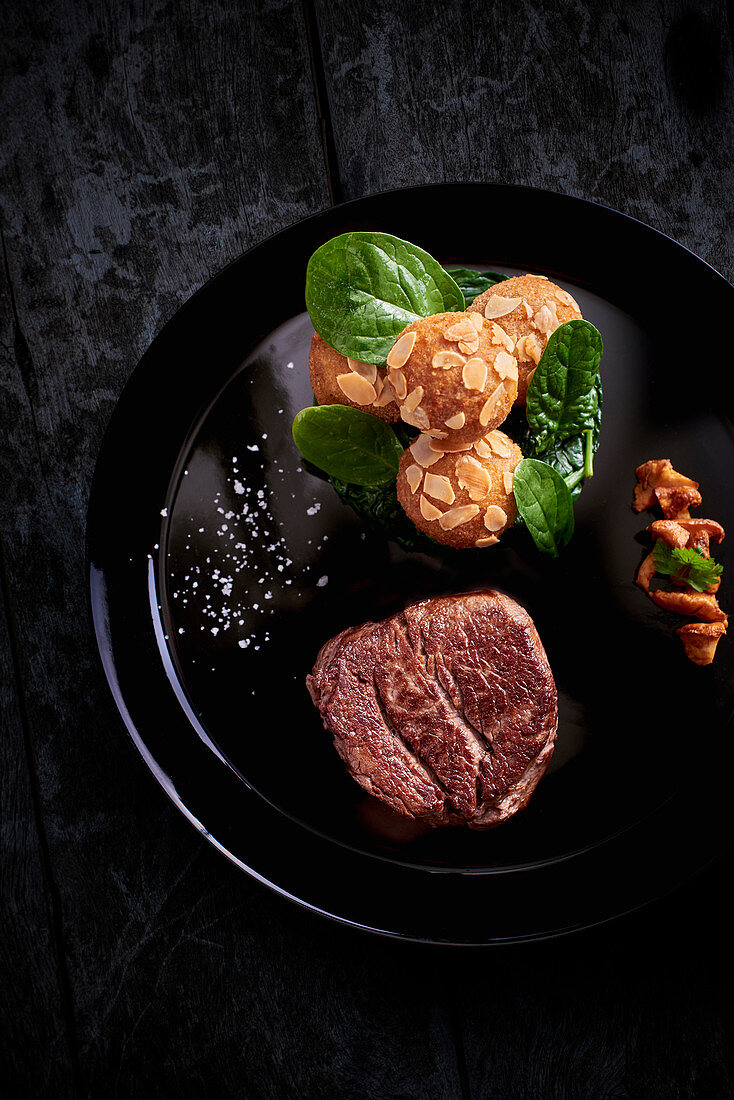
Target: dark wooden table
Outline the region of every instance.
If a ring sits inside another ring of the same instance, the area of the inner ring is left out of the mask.
[[[295,0],[39,0],[7,3],[3,15],[1,338],[2,621],[0,627],[3,918],[0,939],[0,1092],[4,1096],[471,1098],[731,1096],[734,1088],[730,860],[638,915],[597,930],[532,946],[462,952],[411,947],[351,933],[287,905],[234,869],[181,818],[146,771],[124,733],[100,670],[87,611],[84,565],[85,510],[95,458],[116,399],[141,354],[175,309],[224,264],[270,233],[333,202],[396,186],[442,180],[484,180],[530,184],[600,201],[647,221],[690,247],[729,277],[734,275],[732,163],[734,132],[731,24],[724,1],[496,0],[492,3]],[[629,256],[630,278],[645,278],[643,256]]]

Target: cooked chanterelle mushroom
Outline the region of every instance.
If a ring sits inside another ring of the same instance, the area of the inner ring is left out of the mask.
[[[720,579],[710,560],[710,541],[721,543],[725,533],[723,527],[715,520],[690,518],[689,507],[699,505],[702,499],[696,482],[675,470],[669,459],[649,460],[638,468],[633,507],[637,513],[658,504],[666,518],[652,522],[647,529],[655,540],[653,548],[639,567],[635,582],[658,606],[685,615],[691,615],[703,621],[682,626],[676,631],[683,642],[687,657],[696,665],[707,665],[713,661],[718,642],[727,629],[728,621],[715,596],[720,584]],[[673,588],[650,590],[652,578],[662,570],[670,577]],[[661,555],[658,548],[661,544],[672,549]]]

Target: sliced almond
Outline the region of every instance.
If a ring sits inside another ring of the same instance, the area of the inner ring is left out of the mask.
[[[489,446],[494,454],[504,458],[509,457],[512,452],[512,442],[505,434],[497,430],[493,430],[484,437]]]
[[[406,479],[412,494],[414,495],[418,488],[423,477],[423,472],[419,465],[413,464],[406,469]]]
[[[473,389],[482,392],[486,384],[488,371],[487,364],[483,359],[476,357],[468,360],[464,365],[462,373],[462,379],[464,387],[469,390]]]
[[[417,331],[413,331],[402,334],[396,341],[388,354],[386,362],[389,368],[401,368],[405,365],[413,350],[417,337]]]
[[[539,342],[535,334],[531,333],[526,337],[523,350],[526,358],[534,362],[537,366],[542,355],[543,347]]]
[[[455,494],[448,477],[427,472],[424,479],[424,492],[435,499],[440,500],[448,504],[453,504],[455,499]]]
[[[439,444],[435,442],[429,437],[421,434],[409,447],[411,453],[418,464],[425,468],[429,467],[439,460],[443,453],[443,450],[439,450]]]
[[[548,281],[548,276],[527,272],[525,276],[545,281]]]
[[[513,491],[514,472],[513,471],[503,471],[503,483],[505,491],[508,495]]]
[[[486,304],[484,311],[484,316],[489,319],[493,319],[505,316],[513,311],[522,301],[522,297],[514,298],[510,298],[497,294],[493,294],[489,299]]]
[[[421,494],[420,501],[420,510],[423,518],[429,521],[433,521],[442,517],[443,513],[430,502],[423,493]]]
[[[465,424],[465,415],[462,411],[448,418],[444,422],[447,427],[453,430],[459,430],[463,428]]]
[[[490,536],[481,537],[476,540],[475,545],[477,547],[485,547],[491,545],[497,544],[499,541],[498,537],[494,535],[488,535]]]
[[[463,366],[466,358],[458,352],[450,351],[441,351],[435,353],[432,358],[432,366],[437,369],[450,369],[453,367]]]
[[[476,330],[470,318],[466,317],[457,322],[448,328],[443,332],[444,339],[450,342],[456,342],[473,338],[476,334]]]
[[[527,300],[523,299],[523,306],[525,311],[526,317],[528,320],[532,317],[534,310],[530,303]]]
[[[360,375],[354,372],[338,375],[336,380],[339,387],[348,399],[358,405],[365,405],[372,404],[376,398],[376,391],[372,384]]]
[[[525,335],[520,336],[515,345],[514,353],[517,358],[521,360],[526,360],[530,358],[525,349],[528,338],[529,337]]]
[[[484,458],[491,458],[494,452],[483,438],[474,442],[473,447],[477,454]]]
[[[492,343],[502,345],[509,354],[514,353],[514,339],[499,325],[492,322]]]
[[[419,407],[412,410],[405,409],[405,406],[402,406],[400,412],[401,417],[403,421],[417,428],[422,431],[430,430],[430,423],[424,410]]]
[[[534,375],[537,368],[533,368],[533,370],[528,374],[527,379],[527,385],[529,386],[532,380]]]
[[[442,453],[455,453],[470,450],[472,445],[471,443],[459,443],[443,440],[431,440],[431,448]]]
[[[479,514],[480,508],[474,504],[458,506],[442,514],[439,520],[439,524],[442,530],[450,530],[469,521]]]
[[[435,428],[429,428],[425,430],[425,434],[431,438],[440,441],[440,445],[444,447],[443,441],[448,439],[449,433]]]
[[[558,327],[560,323],[556,313],[555,302],[551,302],[544,304],[533,316],[532,321],[533,327],[545,335],[549,335]]]
[[[502,380],[510,378],[516,382],[518,378],[518,371],[517,362],[514,356],[505,351],[502,351],[497,354],[493,364],[494,369]]]
[[[402,411],[413,412],[421,402],[424,395],[424,390],[422,386],[417,386],[407,395],[402,406]]]
[[[373,404],[374,407],[381,408],[386,406],[394,401],[394,393],[389,379],[382,379],[378,375],[378,382],[382,383],[379,389],[376,400]]]
[[[347,358],[347,362],[350,368],[353,372],[358,374],[374,385],[377,378],[377,368],[375,365]]]
[[[459,342],[458,347],[461,352],[466,355],[473,355],[478,351],[479,345],[479,334],[475,332],[472,338],[468,340],[463,340]]]
[[[507,522],[507,516],[503,509],[496,505],[491,505],[487,510],[484,517],[484,526],[491,532],[496,532],[504,528]]]
[[[499,401],[506,392],[502,383],[500,383],[487,400],[480,411],[479,417],[480,425],[483,427],[487,426],[495,411],[497,405]]]
[[[405,399],[407,395],[407,383],[404,373],[399,369],[391,369],[388,378],[394,392],[397,400],[401,401]]]
[[[484,326],[483,319],[483,315],[478,311],[474,311],[469,314],[470,319],[473,325],[476,329],[478,333],[482,332]]]
[[[469,455],[461,455],[456,464],[456,470],[459,486],[468,492],[472,500],[485,500],[491,489],[491,480],[489,472],[475,459]]]
[[[561,304],[573,309],[580,313],[579,307],[575,299],[571,295],[571,294],[560,288],[557,288],[554,295],[555,297]]]

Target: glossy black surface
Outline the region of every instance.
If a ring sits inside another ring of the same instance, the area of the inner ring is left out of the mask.
[[[89,514],[89,551],[95,619],[105,667],[127,726],[154,772],[185,812],[235,861],[282,892],[340,919],[400,936],[454,943],[480,943],[541,936],[605,920],[659,894],[714,856],[726,840],[720,787],[732,762],[726,725],[732,710],[731,646],[724,638],[713,669],[697,669],[685,662],[672,617],[657,610],[631,583],[643,549],[635,537],[649,521],[629,509],[635,466],[649,457],[667,457],[701,482],[704,514],[726,523],[731,509],[732,439],[714,387],[699,385],[690,345],[668,307],[668,286],[683,280],[723,316],[732,307],[732,287],[692,254],[638,222],[587,203],[529,189],[460,185],[395,192],[346,205],[301,223],[242,257],[189,302],[153,343],[122,397],[100,458]],[[289,436],[292,415],[311,400],[306,365],[311,329],[302,312],[303,271],[312,249],[334,234],[351,227],[384,229],[413,240],[444,261],[547,274],[569,288],[604,336],[605,416],[594,476],[576,507],[577,534],[558,563],[540,557],[520,532],[490,551],[435,557],[408,554],[365,530],[325,483],[304,471]],[[414,598],[486,585],[499,586],[529,608],[545,645],[559,686],[561,719],[555,760],[526,812],[489,834],[449,829],[420,833],[397,823],[344,774],[302,683],[322,642],[346,625],[389,614]],[[443,216],[465,201],[505,211],[507,218],[484,229]],[[628,258],[634,253],[663,278],[630,279]],[[727,607],[726,571],[720,599]],[[727,568],[726,542],[718,555]]]

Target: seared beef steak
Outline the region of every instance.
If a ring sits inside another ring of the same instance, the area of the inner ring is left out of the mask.
[[[492,590],[420,601],[385,621],[346,629],[323,646],[306,684],[340,755],[357,783],[400,813],[436,825],[466,823],[481,830],[498,824],[526,806],[553,753],[557,724],[557,695],[550,666],[532,620],[522,607],[506,596]]]

